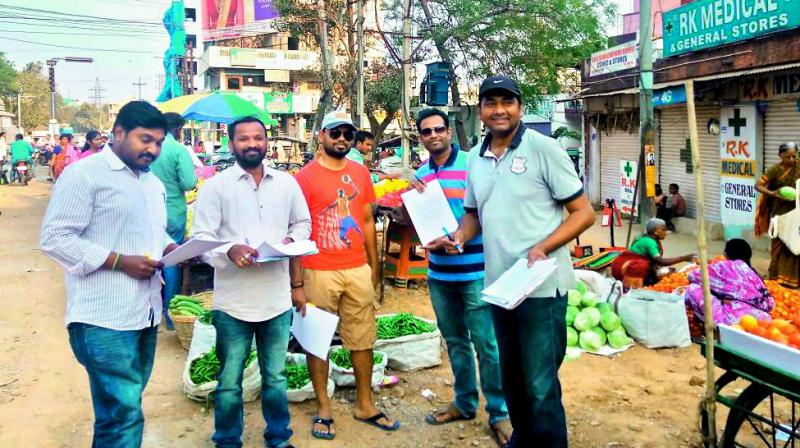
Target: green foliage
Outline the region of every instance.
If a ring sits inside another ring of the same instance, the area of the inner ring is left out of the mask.
[[[551,137],[557,140],[563,137],[568,138],[575,140],[581,140],[582,136],[579,132],[571,130],[564,126],[563,126],[556,129],[551,135]]]
[[[21,72],[17,73],[15,84],[15,90],[24,96],[21,102],[22,112],[22,127],[28,130],[45,127],[50,119],[50,92],[47,78],[43,74],[41,62],[33,62],[26,65]]]
[[[16,83],[17,73],[12,62],[8,60],[3,52],[0,52],[0,95],[6,103],[6,106],[9,106],[7,100],[16,94]]]
[[[375,74],[375,80],[368,80],[365,84],[365,112],[369,119],[371,131],[375,136],[375,141],[380,142],[386,128],[401,108],[402,73],[399,68],[386,64],[371,66],[370,71]],[[380,110],[385,114],[382,120],[378,120],[376,115]]]
[[[101,130],[109,127],[108,115],[104,111],[102,107],[87,103],[83,103],[78,105],[63,106],[57,107],[57,119],[63,123],[69,123],[73,128],[75,132],[84,133],[90,130]]]

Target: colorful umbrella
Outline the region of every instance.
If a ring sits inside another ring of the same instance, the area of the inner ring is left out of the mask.
[[[224,94],[216,92],[207,94],[196,94],[181,96],[159,104],[158,108],[163,112],[173,112],[178,113],[188,120],[207,121],[221,123],[230,123],[239,119],[250,116],[258,118],[267,125],[276,126],[280,124],[264,111],[248,101],[234,94]]]

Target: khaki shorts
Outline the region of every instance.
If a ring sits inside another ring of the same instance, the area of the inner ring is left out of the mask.
[[[304,269],[304,291],[308,301],[321,309],[338,315],[340,319],[339,326],[339,331],[344,348],[353,351],[372,349],[377,338],[376,331],[375,311],[373,306],[375,293],[372,283],[372,272],[370,266],[366,264],[357,268],[332,271]]]

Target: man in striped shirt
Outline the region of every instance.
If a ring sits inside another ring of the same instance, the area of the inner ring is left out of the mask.
[[[509,441],[512,431],[502,389],[498,350],[493,329],[490,305],[481,300],[484,275],[483,239],[479,235],[464,246],[463,254],[449,254],[441,247],[434,245],[430,247],[429,258],[428,284],[432,303],[440,330],[445,339],[454,376],[455,399],[453,403],[435,411],[425,419],[429,424],[436,425],[474,418],[478,407],[478,391],[474,360],[477,351],[481,385],[487,403],[486,410],[489,415],[489,424],[502,447]],[[427,108],[419,112],[416,122],[421,142],[430,154],[430,159],[417,170],[414,187],[424,192],[424,184],[436,180],[441,184],[453,213],[458,221],[464,214],[463,203],[467,180],[467,153],[460,151],[456,145],[451,145],[452,134],[447,114],[437,109]]]
[[[177,248],[166,232],[166,198],[164,185],[148,171],[150,164],[159,156],[166,126],[162,113],[146,102],[134,101],[121,108],[113,128],[115,138],[113,147],[70,165],[55,185],[44,220],[40,242],[42,251],[64,267],[67,298],[65,322],[74,356],[87,370],[95,416],[93,446],[129,448],[141,446],[144,419],[141,407],[141,398],[152,369],[156,345],[156,336],[162,313],[160,270],[163,266],[155,260]]]

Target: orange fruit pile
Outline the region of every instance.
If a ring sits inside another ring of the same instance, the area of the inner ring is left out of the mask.
[[[759,320],[752,316],[746,315],[741,318],[738,325],[733,326],[756,336],[768,339],[780,344],[789,346],[794,348],[800,350],[800,316],[795,317],[793,321],[785,319],[774,319],[770,321],[764,320]]]
[[[672,293],[676,288],[689,285],[688,273],[676,272],[663,277],[657,284],[643,288],[649,290],[666,293]]]
[[[767,280],[765,283],[770,294],[775,300],[775,307],[771,313],[772,317],[778,319],[792,319],[800,314],[800,292],[781,286],[777,281]]]

